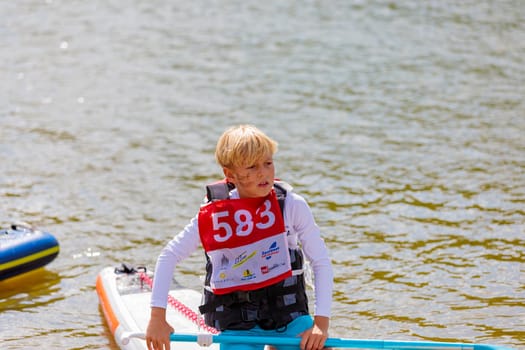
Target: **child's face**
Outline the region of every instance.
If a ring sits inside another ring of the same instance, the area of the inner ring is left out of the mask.
[[[230,168],[224,168],[224,173],[230,182],[232,182],[236,187],[241,198],[254,197],[262,197],[268,195],[273,186],[275,175],[275,170],[272,155],[265,157],[263,157],[253,164],[244,164],[246,165]]]

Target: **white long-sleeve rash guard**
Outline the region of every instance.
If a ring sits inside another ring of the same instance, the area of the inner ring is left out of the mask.
[[[284,218],[286,229],[289,233],[287,237],[289,248],[297,248],[299,242],[312,268],[313,272],[315,291],[314,315],[330,317],[333,285],[333,271],[326,246],[308,204],[303,197],[292,192],[288,192],[285,200],[284,211]],[[166,308],[168,294],[175,266],[181,261],[186,258],[199,247],[200,241],[197,214],[184,229],[165,246],[158,258],[156,266],[151,302],[152,307]],[[232,199],[238,198],[238,192],[234,189],[230,194]]]

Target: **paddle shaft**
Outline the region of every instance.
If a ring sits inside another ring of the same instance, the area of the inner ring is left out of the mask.
[[[392,349],[415,350],[447,349],[470,350],[512,350],[510,348],[481,344],[455,343],[424,341],[406,341],[384,340],[352,339],[338,338],[328,338],[325,343],[325,347],[363,349]],[[274,345],[278,346],[283,345],[299,346],[301,338],[288,337],[227,335],[221,334],[217,335],[207,334],[177,334],[171,333],[170,340],[176,342],[196,342],[203,346],[208,346],[214,343],[264,344]],[[138,338],[145,339],[144,333],[128,333],[126,332],[122,334],[121,342],[126,345],[131,338]]]
[[[504,350],[504,348],[486,345],[459,343],[429,342],[425,341],[421,342],[417,341],[398,341],[376,340],[344,339],[345,338],[328,338],[325,343],[325,347],[363,349],[444,349],[448,348],[470,350]],[[253,344],[286,345],[299,346],[301,338],[287,337],[244,336],[240,335],[222,335],[206,335],[211,339],[213,343],[230,343]],[[170,334],[170,341],[189,342],[194,342],[198,341],[198,335],[178,334]]]

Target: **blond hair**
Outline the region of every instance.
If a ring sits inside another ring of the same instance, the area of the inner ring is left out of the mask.
[[[223,167],[228,168],[244,166],[248,164],[253,164],[264,157],[273,156],[277,151],[278,143],[254,126],[250,125],[238,125],[228,129],[222,134],[217,143],[215,154],[216,161]]]

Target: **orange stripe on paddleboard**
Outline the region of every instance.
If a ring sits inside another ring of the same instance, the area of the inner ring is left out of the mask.
[[[108,296],[104,288],[103,283],[102,277],[98,274],[96,284],[96,288],[102,307],[105,317],[109,325],[109,328],[114,336],[116,330],[119,325],[119,322],[113,310]]]

